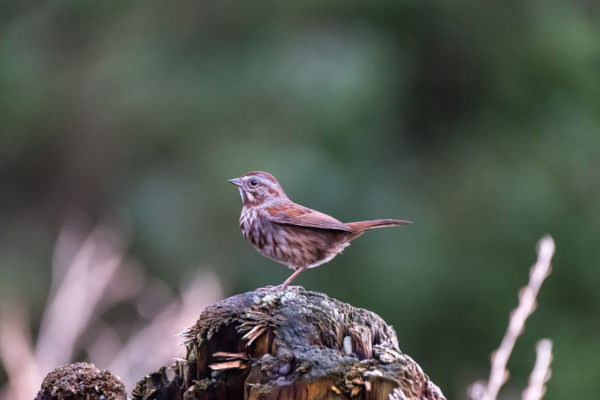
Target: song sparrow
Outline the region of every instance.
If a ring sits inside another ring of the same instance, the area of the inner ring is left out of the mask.
[[[289,278],[274,288],[285,288],[305,269],[315,267],[331,260],[367,229],[406,224],[411,221],[392,219],[383,219],[345,223],[323,213],[298,205],[289,199],[275,178],[270,173],[255,171],[228,181],[238,187],[243,203],[243,207],[240,219],[240,227],[244,237],[264,256],[284,265],[295,271]]]

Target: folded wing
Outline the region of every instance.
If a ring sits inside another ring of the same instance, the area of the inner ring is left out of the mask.
[[[279,207],[271,207],[268,211],[271,221],[280,224],[293,225],[312,228],[336,230],[350,232],[354,231],[352,228],[338,220],[326,214],[295,204],[286,204]]]

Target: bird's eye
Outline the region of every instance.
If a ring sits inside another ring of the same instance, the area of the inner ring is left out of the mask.
[[[258,182],[257,179],[251,179],[249,183],[251,187],[255,187],[258,186]]]

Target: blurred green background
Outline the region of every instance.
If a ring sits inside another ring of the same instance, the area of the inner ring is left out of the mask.
[[[52,252],[59,231],[71,213],[86,215],[92,225],[106,218],[129,220],[134,236],[129,250],[150,273],[175,287],[195,269],[216,271],[227,296],[282,281],[290,274],[286,268],[260,256],[242,237],[237,223],[242,204],[237,192],[226,180],[257,168],[274,173],[292,200],[347,221],[388,217],[414,220],[413,226],[368,232],[329,264],[302,274],[297,283],[378,313],[397,330],[401,349],[413,357],[450,398],[465,398],[468,383],[488,376],[490,351],[497,347],[535,256],[535,243],[548,232],[558,244],[553,273],[542,288],[537,312],[531,317],[508,365],[512,375],[503,398],[516,398],[533,365],[535,341],[546,336],[554,341],[553,373],[546,399],[591,398],[600,391],[600,243],[600,9],[596,2],[523,1],[519,2],[264,2],[261,7],[249,2],[98,2],[94,1],[0,2],[0,292],[17,294],[29,304],[35,331],[49,287]]]

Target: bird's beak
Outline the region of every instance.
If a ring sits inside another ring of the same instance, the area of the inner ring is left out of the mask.
[[[242,186],[242,179],[240,178],[236,178],[228,180],[228,182],[232,183],[232,184],[237,186],[240,187]]]

